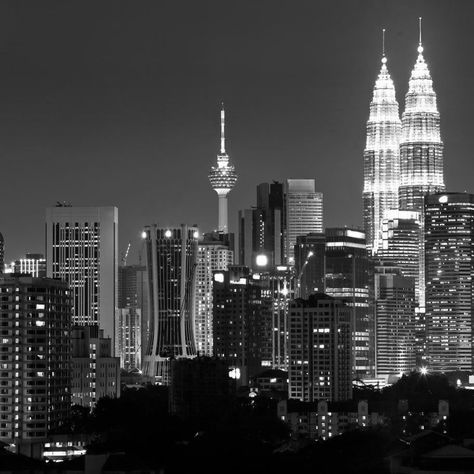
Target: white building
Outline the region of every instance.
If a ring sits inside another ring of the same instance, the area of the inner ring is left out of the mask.
[[[84,325],[98,325],[104,332],[105,336],[115,340],[115,312],[117,305],[118,265],[118,209],[112,206],[104,207],[83,207],[59,206],[46,209],[46,244],[47,276],[54,278],[60,278],[69,284],[72,297],[72,312],[73,324]]]

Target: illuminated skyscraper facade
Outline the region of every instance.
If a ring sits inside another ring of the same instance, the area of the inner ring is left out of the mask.
[[[385,210],[398,208],[398,194],[400,165],[399,146],[401,131],[401,124],[399,116],[399,107],[396,98],[394,85],[387,68],[387,59],[384,54],[382,58],[382,66],[374,87],[373,96],[370,106],[370,113],[367,125],[366,147],[364,153],[364,186],[363,193],[364,221],[367,243],[367,247],[370,252],[376,252],[381,238],[381,225]]]
[[[97,325],[104,331],[104,335],[114,341],[115,333],[115,314],[117,306],[118,264],[118,209],[114,207],[93,207],[55,206],[46,209],[46,246],[47,276],[64,280],[69,284],[72,298],[72,323],[80,325]]]
[[[144,233],[146,241],[146,262],[148,271],[150,334],[144,362],[144,372],[155,379],[157,383],[169,385],[170,363],[171,358],[192,357],[196,355],[193,321],[195,302],[195,279],[198,249],[198,228],[184,225],[176,228],[167,228],[154,225],[146,227]]]
[[[425,198],[425,253],[426,283],[426,322],[428,363],[431,370],[442,372],[463,370],[473,372],[473,344],[474,328],[473,323],[474,281],[474,195],[466,193],[440,193],[431,195]]]
[[[445,189],[443,171],[443,145],[440,134],[440,118],[437,106],[437,102],[430,73],[427,65],[423,56],[423,48],[420,35],[420,42],[418,48],[418,56],[409,81],[409,87],[405,100],[405,110],[402,116],[402,135],[400,145],[400,174],[399,205],[400,209],[414,210],[419,212],[423,212],[423,199],[426,194],[440,192]]]
[[[217,156],[217,165],[212,167],[209,175],[209,179],[212,187],[218,195],[218,231],[227,234],[228,232],[228,211],[227,196],[237,182],[237,175],[234,167],[230,162],[229,156],[226,152],[225,143],[225,111],[223,106],[221,112],[221,143],[220,152]]]
[[[225,243],[218,239],[213,239],[211,235],[206,234],[203,239],[198,243],[198,257],[196,271],[196,308],[194,320],[194,327],[196,346],[196,350],[199,355],[213,356],[213,291],[214,271],[226,271],[233,262],[233,252]]]

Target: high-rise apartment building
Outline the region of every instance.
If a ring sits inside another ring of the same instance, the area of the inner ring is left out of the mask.
[[[116,316],[116,335],[115,346],[117,350],[116,355],[121,359],[121,367],[127,369],[141,369],[146,345],[149,335],[147,274],[145,265],[125,265],[119,267],[118,278],[118,308]]]
[[[402,115],[402,134],[400,144],[400,172],[399,209],[423,212],[423,200],[425,195],[445,190],[443,168],[443,145],[440,134],[440,118],[437,106],[437,102],[429,69],[423,56],[423,47],[421,41],[421,24],[420,27],[420,39],[418,49],[418,56],[410,77],[408,91],[405,98],[405,109]]]
[[[222,104],[221,115],[221,143],[220,152],[217,156],[217,166],[212,167],[209,175],[209,179],[212,187],[218,196],[218,231],[226,234],[229,232],[228,225],[228,211],[227,196],[232,189],[234,188],[237,181],[237,175],[234,166],[230,163],[230,159],[225,147],[225,111]]]
[[[425,197],[425,257],[426,279],[426,323],[428,364],[431,370],[442,372],[465,370],[473,372],[473,341],[474,331],[472,318],[474,295],[473,289],[474,269],[474,195],[466,193],[438,193]]]
[[[365,234],[361,230],[345,228],[328,228],[325,233],[326,237],[325,286],[327,294],[344,301],[350,307],[352,320],[353,368],[353,375],[358,378],[372,377],[374,373],[375,356],[374,349],[374,323],[370,292],[371,284],[371,265],[366,248]]]
[[[398,103],[396,98],[394,85],[387,68],[387,58],[383,53],[381,70],[376,81],[370,106],[370,113],[367,125],[367,132],[366,145],[364,153],[364,185],[363,194],[364,216],[364,226],[369,253],[376,252],[381,238],[381,225],[385,210],[398,209],[398,195],[400,164],[399,145],[401,130],[401,126]]]
[[[48,277],[61,279],[67,282],[70,288],[72,300],[72,324],[85,325],[95,324],[104,330],[105,336],[115,340],[115,314],[117,306],[118,264],[118,209],[114,207],[91,207],[57,206],[46,209],[46,256]]]
[[[376,377],[387,377],[407,373],[415,369],[416,365],[417,327],[416,328],[415,278],[404,276],[398,266],[376,265],[374,276],[374,303],[376,327]]]
[[[321,400],[338,401],[351,399],[352,395],[351,336],[351,309],[339,300],[324,294],[312,294],[307,300],[299,299],[292,301],[290,308],[289,331],[289,397],[303,401],[309,402]]]
[[[31,442],[44,438],[51,432],[61,427],[68,418],[71,404],[71,376],[70,371],[71,351],[70,344],[71,302],[69,289],[66,283],[48,278],[35,278],[28,276],[5,276],[0,278],[0,321],[2,325],[0,351],[0,441],[17,445],[24,442]]]
[[[112,339],[104,336],[103,331],[96,325],[75,325],[71,330],[72,379],[71,383],[72,403],[90,408],[94,407],[97,401],[102,397],[118,398],[120,394],[120,357],[112,357]]]
[[[205,234],[203,239],[198,243],[198,252],[196,272],[196,297],[194,323],[194,330],[196,345],[196,350],[199,355],[213,356],[213,293],[214,271],[226,271],[233,262],[233,251],[229,249],[229,246],[219,238],[223,234]]]
[[[194,333],[195,287],[199,234],[197,228],[184,225],[173,228],[160,227],[156,225],[146,226],[144,232],[146,248],[146,262],[148,273],[148,292],[150,328],[150,335],[144,360],[144,371],[149,377],[154,377],[157,383],[169,385],[170,363],[171,358],[194,357],[196,353]]]
[[[317,233],[323,232],[323,194],[315,190],[315,179],[288,179],[285,183],[284,193],[285,217],[285,256],[287,264],[294,265],[294,247],[298,236],[305,235],[312,232]]]

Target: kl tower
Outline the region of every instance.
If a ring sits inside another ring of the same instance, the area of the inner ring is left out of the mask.
[[[224,106],[222,103],[221,116],[221,143],[220,152],[217,156],[217,166],[212,166],[209,175],[210,184],[218,196],[218,231],[224,234],[228,234],[228,212],[227,195],[233,188],[237,181],[237,175],[234,166],[229,162],[230,158],[225,149],[225,113]]]

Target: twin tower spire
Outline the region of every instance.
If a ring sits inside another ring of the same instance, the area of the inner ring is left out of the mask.
[[[381,242],[382,222],[386,211],[396,209],[422,212],[424,195],[431,193],[444,191],[443,166],[443,145],[440,135],[440,119],[430,73],[423,55],[420,17],[419,22],[419,35],[418,56],[410,76],[408,91],[405,97],[405,109],[400,120],[398,103],[396,99],[395,88],[387,67],[387,58],[385,54],[385,30],[383,30],[383,47],[380,72],[375,84],[367,128],[367,137],[364,155],[364,188],[363,192],[364,220],[368,249],[376,254]]]

